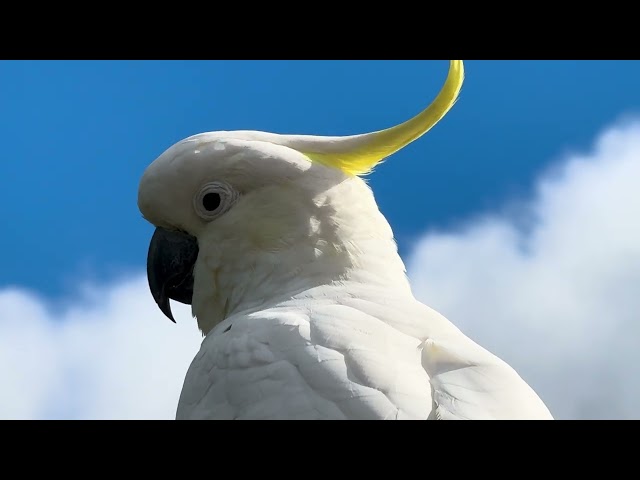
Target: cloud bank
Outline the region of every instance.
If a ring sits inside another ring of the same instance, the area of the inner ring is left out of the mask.
[[[505,206],[503,211],[473,218],[455,231],[430,232],[418,242],[408,262],[408,268],[416,296],[442,313],[478,342],[506,360],[538,391],[556,418],[625,419],[640,417],[640,122],[627,122],[603,132],[589,153],[570,155],[537,181],[534,196],[527,202]]]
[[[161,314],[151,298],[145,277],[141,276],[108,286],[83,288],[79,299],[68,305],[59,306],[54,310],[33,294],[19,289],[0,290],[0,380],[2,387],[0,398],[0,419],[173,419],[186,370],[199,348],[202,337],[190,312],[190,306],[172,304],[176,325]]]
[[[622,124],[604,132],[589,153],[570,155],[537,181],[534,195],[529,201],[506,205],[504,210],[473,218],[456,230],[428,232],[417,244],[407,263],[416,296],[449,317],[467,334],[512,364],[545,400],[556,418],[640,418],[640,347],[640,122]],[[173,303],[177,326],[161,315],[150,296],[144,274],[109,285],[82,287],[82,294],[66,305],[51,306],[32,293],[20,288],[0,288],[0,419],[64,418],[69,419],[173,419],[185,373],[202,340],[188,307]]]

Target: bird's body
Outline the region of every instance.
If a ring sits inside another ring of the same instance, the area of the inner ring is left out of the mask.
[[[140,186],[139,205],[146,219],[158,227],[149,252],[149,281],[158,305],[170,316],[169,297],[190,304],[205,338],[187,373],[177,412],[177,419],[548,419],[552,417],[541,400],[510,366],[469,339],[444,317],[414,298],[394,241],[392,229],[380,211],[371,190],[359,175],[389,154],[420,135],[413,119],[389,134],[390,130],[346,138],[283,136],[260,132],[214,132],[193,136],[168,149],[146,171]],[[453,62],[449,78],[431,113],[418,115],[429,128],[452,106],[461,84],[461,65]]]
[[[528,386],[509,366],[465,337],[443,317],[411,298],[389,297],[385,288],[373,289],[348,286],[317,287],[273,306],[232,315],[216,326],[206,337],[187,374],[177,412],[177,419],[533,419],[551,419],[549,411]]]

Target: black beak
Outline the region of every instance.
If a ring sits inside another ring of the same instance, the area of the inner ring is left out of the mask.
[[[175,323],[171,310],[169,298],[185,304],[191,304],[193,293],[193,270],[199,251],[196,238],[185,233],[175,231],[171,231],[158,227],[153,234],[149,247],[147,262],[147,273],[150,290],[161,311],[171,320]]]

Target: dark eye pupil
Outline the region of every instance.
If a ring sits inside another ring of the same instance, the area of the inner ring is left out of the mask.
[[[217,193],[208,193],[204,195],[202,203],[205,209],[210,212],[215,210],[219,207],[221,202],[221,196]]]

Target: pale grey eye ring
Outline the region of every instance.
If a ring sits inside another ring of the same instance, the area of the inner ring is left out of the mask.
[[[205,184],[193,198],[193,207],[198,216],[204,220],[210,221],[218,217],[227,211],[239,197],[239,193],[232,187],[226,183],[217,181]]]

